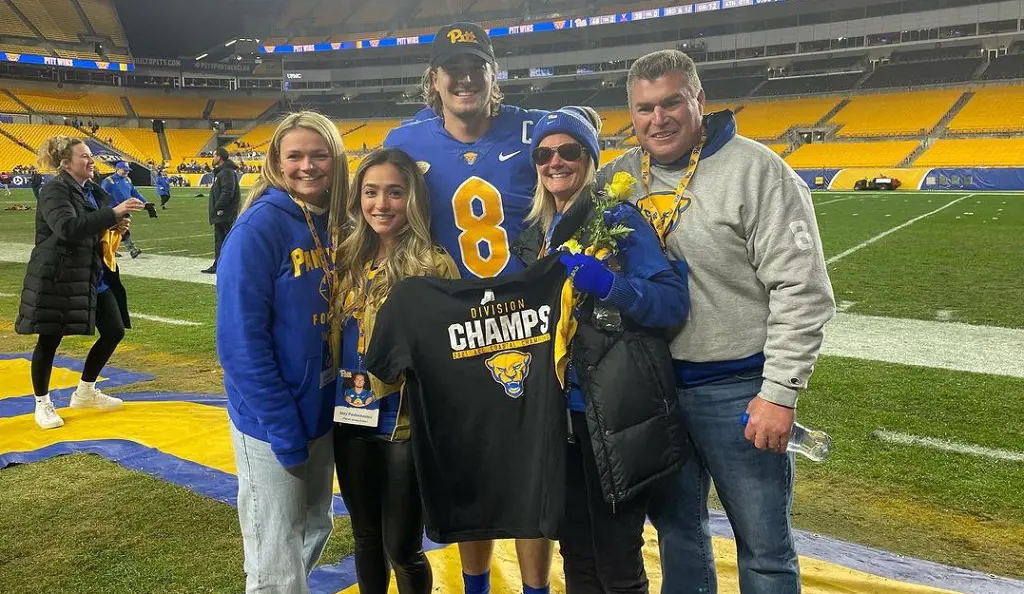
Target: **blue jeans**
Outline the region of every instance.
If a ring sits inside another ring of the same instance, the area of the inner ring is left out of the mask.
[[[750,400],[758,394],[762,380],[759,373],[742,375],[692,388],[678,389],[678,396],[686,427],[695,447],[694,454],[674,479],[667,480],[652,491],[648,514],[658,532],[663,576],[662,594],[702,593],[715,594],[717,587],[707,504],[712,479],[733,530],[737,549],[740,589],[743,594],[792,594],[800,591],[798,560],[790,525],[794,472],[794,456],[759,451],[745,438],[740,419]]]
[[[332,433],[308,443],[309,459],[301,465],[287,470],[277,461],[268,443],[244,434],[230,423],[239,483],[238,511],[243,541],[247,594],[309,594],[308,575],[321,555],[333,527],[332,514],[334,464]]]

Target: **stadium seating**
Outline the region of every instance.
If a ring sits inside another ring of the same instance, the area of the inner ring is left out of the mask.
[[[19,113],[27,113],[24,107],[10,96],[0,90],[0,113],[6,113],[10,114]]]
[[[241,149],[237,146],[239,141],[244,141],[250,148],[257,150],[262,150],[271,138],[277,126],[277,123],[266,123],[264,124],[259,124],[235,140],[232,146],[232,150],[249,150],[247,149]]]
[[[998,80],[1017,79],[1024,78],[1024,54],[1008,54],[995,59],[990,62],[987,68],[982,74],[980,78],[983,80]]]
[[[339,131],[347,125],[351,131],[344,134],[343,139],[346,148],[350,151],[361,151],[364,142],[368,149],[374,149],[381,146],[385,137],[390,130],[400,124],[401,120],[369,120],[362,126],[352,130],[352,125],[359,122],[338,122]]]
[[[15,142],[6,136],[0,134],[0,171],[9,172],[18,165],[27,166],[36,164],[37,160],[36,155],[19,144]]]
[[[88,30],[82,22],[70,0],[11,0],[11,2],[47,40],[63,42],[77,43],[81,42],[80,35],[88,35]]]
[[[754,139],[767,140],[778,138],[793,126],[811,126],[822,118],[841,101],[837,98],[815,98],[749,103],[737,114],[737,128],[740,134]]]
[[[128,43],[112,0],[78,0],[84,12],[97,34],[109,37],[117,47],[128,47]]]
[[[824,143],[805,144],[798,148],[785,159],[795,169],[859,167],[893,167],[898,165],[918,147],[918,141],[882,141],[878,142]]]
[[[601,132],[602,137],[612,136],[622,132],[630,132],[632,123],[630,111],[624,110],[600,110],[599,114],[602,119],[603,125]]]
[[[36,113],[55,114],[65,116],[101,116],[124,117],[126,113],[120,97],[115,95],[101,94],[91,94],[83,92],[65,91],[50,91],[9,89],[9,91]]]
[[[788,143],[766,143],[765,146],[766,146],[778,155],[782,155],[791,145]]]
[[[1024,87],[991,87],[976,90],[973,96],[952,120],[948,127],[949,131],[957,133],[995,133],[1024,132]]]
[[[7,35],[18,37],[29,38],[37,37],[36,35],[26,23],[12,10],[8,4],[4,2],[0,2],[0,29]],[[32,52],[35,53],[47,53],[45,52]]]
[[[168,129],[164,130],[168,151],[172,162],[197,156],[206,146],[214,135],[213,130],[191,129]]]
[[[132,107],[138,116],[143,118],[186,119],[200,119],[209,100],[203,98],[172,96],[158,96],[141,95],[128,97]]]
[[[97,137],[123,153],[142,163],[149,161],[160,163],[164,162],[158,136],[148,128],[112,128],[102,127],[97,133]]]
[[[776,78],[770,79],[752,93],[756,96],[809,95],[807,94],[834,93],[852,90],[854,84],[864,75],[860,73],[847,73],[845,74],[826,74],[807,76]]]
[[[834,116],[830,119],[828,123],[842,125],[837,136],[844,137],[880,137],[896,135],[924,135],[931,131],[963,93],[959,90],[940,90],[856,96]]]
[[[1024,138],[1003,138],[999,139],[939,139],[915,161],[914,165],[919,166],[937,167],[944,166],[950,167],[963,166],[1024,166]]]
[[[210,116],[216,119],[255,119],[269,108],[277,102],[273,99],[216,99]]]
[[[70,126],[62,125],[28,124],[0,124],[0,129],[31,147],[33,151],[37,151],[44,141],[54,136],[60,135],[64,135],[76,137],[86,137],[85,133],[78,129]]]
[[[909,88],[922,85],[939,84],[945,84],[968,81],[976,70],[985,62],[982,57],[959,58],[917,63],[898,63],[880,66],[875,71],[862,85],[863,89],[886,88]]]

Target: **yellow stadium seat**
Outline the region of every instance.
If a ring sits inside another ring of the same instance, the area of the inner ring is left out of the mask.
[[[791,146],[787,143],[764,143],[767,147],[780,156]]]
[[[342,136],[346,149],[350,151],[361,151],[364,143],[369,150],[379,148],[388,132],[401,124],[401,120],[394,119],[386,120],[367,120],[363,126],[355,128],[360,122],[342,121],[336,123],[340,131],[347,128],[347,132]]]
[[[748,103],[736,115],[738,133],[749,138],[761,140],[777,139],[794,126],[810,126],[816,123],[839,103],[841,99],[833,98],[815,98]]]
[[[272,123],[260,124],[254,127],[246,133],[235,140],[228,149],[233,151],[242,150],[249,150],[249,148],[239,148],[238,143],[245,142],[252,150],[262,150],[266,148],[265,146],[270,140],[278,124]]]
[[[787,157],[786,161],[795,169],[862,167],[895,167],[919,146],[918,141],[881,141],[873,142],[825,143],[803,144]]]
[[[165,129],[164,132],[171,161],[176,161],[197,156],[209,142],[214,134],[212,130],[180,129]]]
[[[47,91],[20,89],[9,89],[15,96],[33,110],[40,113],[55,114],[66,116],[107,116],[124,117],[126,113],[120,97],[115,95],[99,94],[69,91]]]
[[[0,134],[0,171],[9,172],[15,167],[20,165],[25,166],[35,165],[37,161],[36,155],[19,144],[15,142],[6,136]]]
[[[272,99],[216,99],[210,116],[216,119],[255,119],[277,102]]]
[[[1024,132],[1024,87],[992,87],[977,89],[973,96],[952,120],[948,127],[950,131],[960,133],[1001,133]]]
[[[95,135],[102,140],[111,144],[116,149],[142,163],[149,161],[160,164],[164,160],[157,135],[148,128],[111,128],[101,127]]]
[[[139,95],[128,97],[132,107],[138,116],[143,118],[182,119],[200,119],[208,102],[206,98]]]
[[[603,110],[598,112],[602,120],[603,124],[601,132],[602,137],[614,136],[620,133],[631,133],[632,129],[632,122],[629,110]]]
[[[834,116],[830,119],[828,123],[842,125],[837,135],[841,137],[882,137],[894,135],[923,135],[929,133],[949,110],[963,93],[958,90],[938,90],[856,96]]]
[[[71,126],[59,125],[31,124],[0,124],[0,129],[28,145],[36,152],[46,139],[59,135],[63,135],[75,137],[86,137],[85,133]]]
[[[1024,166],[1024,138],[1007,138],[989,139],[973,138],[971,139],[943,139],[935,141],[915,162],[915,166],[937,167],[946,166]]]

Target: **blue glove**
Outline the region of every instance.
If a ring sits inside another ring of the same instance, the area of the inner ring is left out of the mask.
[[[588,255],[563,253],[560,257],[560,261],[564,264],[571,275],[574,288],[582,292],[594,295],[601,299],[605,298],[610,294],[614,280],[615,274],[596,258]]]

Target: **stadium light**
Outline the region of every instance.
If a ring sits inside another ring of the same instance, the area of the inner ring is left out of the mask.
[[[195,58],[196,62],[197,61],[201,60],[205,58],[210,54],[206,53],[203,53]]]
[[[239,41],[238,39],[234,39],[224,44],[224,47],[229,47]]]

